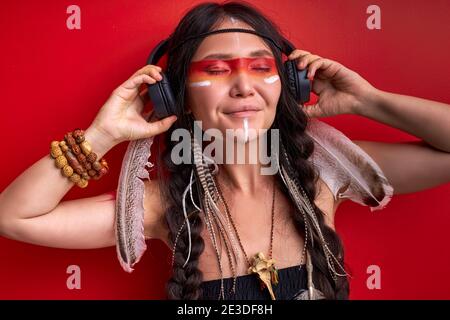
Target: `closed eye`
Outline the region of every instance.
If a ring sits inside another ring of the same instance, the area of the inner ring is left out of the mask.
[[[209,74],[216,75],[223,74],[228,72],[228,70],[207,70],[205,71]]]
[[[257,70],[259,72],[270,72],[271,70],[271,68],[268,68],[260,67],[258,68],[252,68],[252,70]]]

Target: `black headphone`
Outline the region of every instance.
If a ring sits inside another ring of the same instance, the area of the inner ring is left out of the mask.
[[[161,71],[162,80],[158,81],[154,84],[148,84],[148,94],[153,104],[155,116],[159,119],[175,114],[175,100],[168,77]],[[298,104],[302,104],[309,101],[311,88],[309,79],[307,77],[307,69],[301,70],[297,70],[296,61],[287,59],[284,63],[284,66],[290,89]],[[268,40],[274,44],[277,48],[288,56],[294,50],[294,46],[286,39],[282,38],[283,44],[285,48],[282,48],[269,37],[252,30],[237,28],[232,28],[228,29],[221,29],[207,32],[187,38],[170,50],[172,51],[189,40],[198,38],[217,33],[230,32],[242,32],[255,34]],[[167,51],[169,42],[169,38],[160,42],[152,51],[147,60],[147,64],[156,65],[160,59]]]

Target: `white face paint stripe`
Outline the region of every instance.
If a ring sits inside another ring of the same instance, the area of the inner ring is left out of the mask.
[[[211,81],[207,80],[206,81],[194,82],[189,83],[189,86],[192,87],[198,87],[209,86],[211,85]]]
[[[273,75],[273,76],[266,78],[264,78],[264,82],[270,84],[271,84],[279,80],[279,76],[277,75]]]
[[[240,37],[239,33],[234,35],[237,37],[235,37],[236,41],[237,47],[240,47]],[[233,25],[237,25],[238,21],[238,20],[232,17],[230,17],[230,20]]]
[[[248,140],[248,118],[244,118],[243,120],[244,134],[244,141],[247,142]]]

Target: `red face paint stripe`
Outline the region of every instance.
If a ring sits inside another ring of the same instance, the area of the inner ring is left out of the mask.
[[[191,62],[188,72],[189,80],[193,82],[203,81],[212,79],[217,80],[225,79],[225,78],[238,72],[247,72],[250,76],[263,77],[265,78],[277,74],[277,70],[275,60],[275,58],[259,57],[257,58],[238,58],[226,60],[206,60]]]

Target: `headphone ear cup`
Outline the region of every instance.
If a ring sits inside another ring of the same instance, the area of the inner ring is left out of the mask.
[[[289,87],[297,102],[297,103],[302,104],[308,102],[310,99],[310,94],[311,88],[310,81],[307,77],[307,68],[303,69],[304,70],[299,70],[296,65],[296,60],[285,60],[284,65],[289,84]]]
[[[155,116],[159,119],[161,119],[169,116],[175,114],[175,102],[174,95],[167,77],[164,72],[160,72],[162,80],[158,81],[154,84],[148,84],[148,95],[152,102]]]

